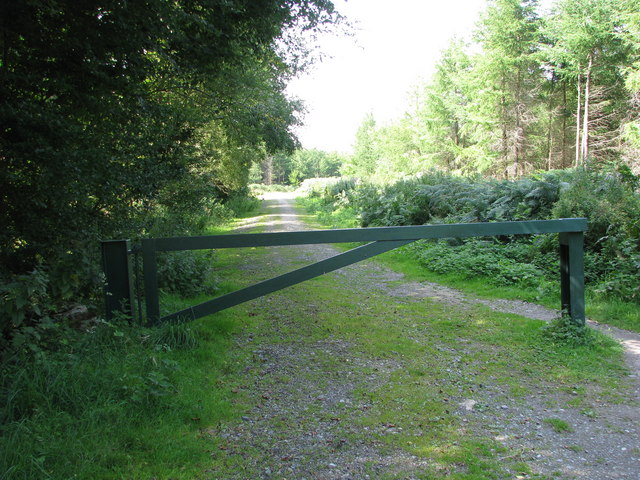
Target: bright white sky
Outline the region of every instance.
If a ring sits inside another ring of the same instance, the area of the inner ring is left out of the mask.
[[[421,81],[430,79],[435,65],[452,37],[469,38],[485,6],[485,0],[334,0],[335,7],[355,25],[355,37],[326,36],[321,41],[321,49],[328,57],[303,77],[293,80],[287,90],[289,95],[300,98],[305,102],[308,112],[305,117],[305,126],[296,131],[304,148],[315,148],[327,151],[349,152],[352,148],[356,130],[367,113],[372,113],[380,125],[402,115],[407,110],[409,91]]]
[[[303,77],[293,80],[289,86],[288,93],[303,100],[308,111],[305,117],[305,126],[297,131],[304,148],[315,148],[327,151],[350,151],[355,137],[355,132],[367,113],[372,113],[378,122],[383,123],[402,115],[406,109],[409,90],[421,81],[430,79],[435,64],[453,36],[466,37],[471,33],[485,5],[485,0],[334,0],[337,9],[355,25],[355,37],[323,37],[320,44],[321,49],[328,57]]]

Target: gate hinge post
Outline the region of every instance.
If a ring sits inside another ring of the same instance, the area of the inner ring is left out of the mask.
[[[160,311],[157,272],[156,249],[156,239],[142,239],[142,246],[143,271],[146,313],[147,324],[153,324],[158,323],[160,319]]]
[[[130,240],[110,240],[101,242],[102,258],[103,271],[105,275],[105,297],[106,319],[111,320],[117,316],[118,312],[129,318],[133,316],[134,292],[133,271],[130,253]]]

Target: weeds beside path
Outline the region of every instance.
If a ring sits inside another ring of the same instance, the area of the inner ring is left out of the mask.
[[[212,444],[213,463],[204,478],[234,479],[263,478],[293,479],[532,478],[634,479],[640,468],[640,444],[637,383],[623,368],[621,348],[601,335],[593,346],[571,348],[550,344],[541,333],[544,320],[528,318],[532,307],[525,303],[475,300],[445,287],[408,281],[400,274],[369,260],[235,308],[238,314],[252,319],[236,339],[234,358],[239,375],[229,375],[227,381],[233,383],[234,401],[244,414],[236,421],[210,427],[206,432]],[[255,248],[237,257],[237,274],[253,282],[335,254],[332,246]],[[291,199],[272,194],[266,199],[266,214],[255,223],[270,231],[304,229]]]

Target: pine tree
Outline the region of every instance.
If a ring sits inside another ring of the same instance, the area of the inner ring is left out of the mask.
[[[487,166],[489,171],[507,176],[521,175],[535,164],[530,144],[531,131],[536,119],[533,113],[534,93],[541,74],[540,67],[534,55],[539,45],[540,20],[536,13],[537,0],[494,0],[489,3],[476,36],[482,47],[482,54],[477,57],[473,72],[472,114],[478,126],[475,132],[478,144],[482,146],[487,159],[492,159],[494,163]]]

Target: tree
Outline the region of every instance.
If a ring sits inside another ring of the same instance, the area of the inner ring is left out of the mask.
[[[637,0],[627,0],[622,2],[621,11],[621,21],[626,28],[620,30],[620,37],[629,51],[629,59],[623,70],[625,78],[625,86],[629,96],[627,113],[623,121],[624,138],[628,142],[624,151],[627,163],[639,170],[640,164],[640,10]]]
[[[468,116],[470,101],[468,92],[467,77],[472,66],[471,60],[465,51],[465,44],[455,38],[444,51],[436,67],[435,73],[430,83],[424,87],[424,92],[416,113],[418,136],[417,142],[422,155],[434,160],[431,162],[449,171],[461,170],[467,164],[466,152],[471,143],[470,133],[471,126]]]
[[[476,58],[472,75],[473,87],[471,113],[478,127],[475,131],[475,141],[482,146],[491,162],[480,167],[513,176],[523,174],[533,163],[533,154],[530,148],[530,138],[534,133],[533,128],[535,117],[532,113],[535,86],[540,78],[540,68],[534,57],[538,44],[540,22],[536,12],[537,0],[491,0],[481,22],[476,37],[482,47],[482,54]]]
[[[305,51],[295,32],[316,30],[338,21],[330,0],[195,0],[128,2],[117,0],[62,0],[56,1],[0,2],[0,163],[0,223],[0,264],[13,272],[25,272],[42,260],[51,266],[62,265],[66,257],[89,255],[99,238],[143,234],[137,218],[146,218],[161,201],[179,202],[175,184],[192,185],[196,175],[212,179],[208,195],[226,196],[246,182],[248,166],[266,153],[297,146],[290,129],[296,122],[299,105],[284,96],[285,81],[306,63]]]
[[[341,157],[335,152],[326,152],[316,149],[302,149],[296,151],[291,157],[291,172],[289,178],[290,184],[297,185],[307,178],[317,178],[337,176],[343,161]]]
[[[376,170],[380,156],[378,141],[378,134],[375,120],[372,113],[366,115],[356,133],[354,152],[350,159],[344,164],[341,173],[345,175],[369,178],[373,176]]]
[[[558,9],[549,21],[548,36],[553,40],[553,48],[548,51],[557,75],[574,85],[576,94],[575,117],[575,165],[584,165],[590,157],[596,160],[610,160],[619,156],[622,110],[625,97],[623,80],[619,69],[627,60],[627,50],[618,33],[622,27],[620,16],[620,4],[615,0],[563,0],[558,5]]]

